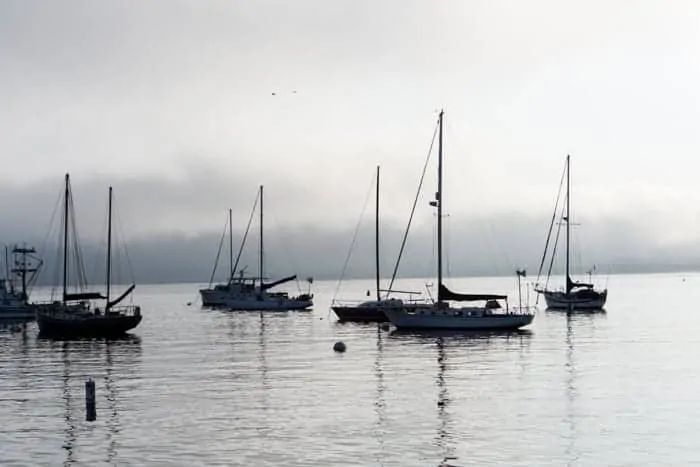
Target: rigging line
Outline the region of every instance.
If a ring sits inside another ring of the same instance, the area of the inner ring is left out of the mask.
[[[121,247],[124,253],[124,254],[132,283],[136,283],[136,279],[132,261],[131,260],[129,255],[126,241],[126,237],[123,230],[123,223],[121,219],[121,215],[118,204],[116,201],[116,197],[117,196],[113,195],[113,214],[116,220],[117,240],[116,238],[118,244],[121,243]]]
[[[52,227],[55,221],[56,215],[59,209],[62,196],[61,195],[63,190],[62,189],[57,197],[55,205],[47,227],[45,230],[46,234],[42,242],[40,252],[45,251],[48,242],[48,238],[52,235]]]
[[[231,276],[229,279],[229,283],[233,280],[238,267],[239,263],[246,241],[253,219],[259,200],[260,196],[260,191],[257,191],[253,206],[249,218],[245,232],[234,264],[232,269]]]
[[[280,239],[280,243],[288,260],[292,266],[294,275],[297,276],[297,272],[299,271],[298,265],[293,254],[294,249],[289,247],[291,246],[287,241],[287,236],[283,234],[284,229],[280,228],[281,224],[276,214],[273,211],[272,216],[274,225],[279,235]],[[297,288],[298,293],[301,294],[302,292],[300,284],[298,277],[296,277],[295,281]]]
[[[99,240],[95,242],[95,250],[93,254],[92,268],[90,270],[90,277],[97,278],[102,275],[101,267],[102,259],[102,251],[106,251],[106,235],[108,220],[108,203],[105,203],[103,211],[104,215],[101,229],[98,238]]]
[[[361,225],[369,203],[370,197],[374,189],[376,177],[376,174],[374,174],[371,181],[370,187],[365,196],[365,198],[362,211],[355,228],[353,234],[349,250],[346,256],[336,288],[332,299],[332,303],[335,301],[346,272],[352,252],[354,248]]]
[[[72,195],[72,186],[71,188],[70,204],[71,216],[71,223],[74,235],[73,236],[73,241],[74,251],[78,275],[78,283],[81,290],[86,291],[88,286],[88,278],[83,260],[84,256],[82,251],[81,244],[77,228],[77,223],[75,214],[74,199]]]
[[[420,195],[427,168],[437,135],[439,127],[439,121],[435,127],[435,128],[424,165],[416,194],[410,214],[408,223],[402,241],[389,286],[387,290],[387,298],[390,294],[396,277],[407,239],[410,228]]]
[[[53,237],[53,233],[52,228],[56,219],[56,213],[58,212],[62,196],[61,195],[63,190],[61,190],[58,195],[56,200],[52,214],[49,221],[48,225],[45,230],[46,233],[41,245],[39,252],[43,252],[41,254],[46,251],[49,237]],[[56,260],[54,268],[54,275],[52,283],[51,296],[51,301],[53,301],[53,297],[55,284],[58,284],[58,269],[60,261]],[[58,250],[55,257],[58,259]]]
[[[545,248],[542,257],[540,265],[538,271],[536,283],[539,283],[540,278],[543,266],[545,262],[548,249],[554,224],[556,219],[557,211],[560,200],[566,172],[566,166],[562,173],[560,181],[559,188],[556,199],[554,208],[545,244]],[[550,273],[551,271],[551,265],[550,267]]]
[[[547,289],[551,275],[552,270],[555,258],[556,258],[556,250],[558,245],[558,241],[560,237],[561,229],[561,223],[559,223],[553,247],[552,254],[548,270],[547,276],[547,280],[545,284],[545,289]],[[566,206],[562,206],[561,211],[561,216],[563,216]]]
[[[228,225],[228,219],[227,217],[225,224],[218,248],[215,260],[214,268],[210,277],[208,287],[211,288],[218,265],[218,263],[223,246],[225,238]]]

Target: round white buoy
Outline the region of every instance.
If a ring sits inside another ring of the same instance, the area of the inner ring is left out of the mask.
[[[346,351],[346,346],[342,341],[338,341],[334,344],[333,349],[336,352],[341,352],[341,353]]]
[[[381,324],[381,329],[384,331],[389,331],[390,329],[390,324],[385,322]]]

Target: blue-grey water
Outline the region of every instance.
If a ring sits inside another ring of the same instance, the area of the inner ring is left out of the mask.
[[[136,296],[145,317],[130,338],[112,341],[94,340],[52,341],[38,338],[35,323],[24,328],[0,328],[0,465],[218,465],[265,466],[614,465],[686,465],[698,462],[699,392],[700,314],[693,306],[700,301],[700,274],[611,275],[607,314],[568,314],[540,310],[527,332],[505,334],[469,335],[454,333],[431,334],[384,332],[375,325],[338,324],[328,308],[336,283],[315,283],[316,305],[312,312],[252,313],[201,309],[195,302],[197,285],[140,286]],[[452,280],[455,289],[511,292],[511,304],[518,300],[512,277]],[[93,377],[97,388],[97,421],[85,422],[84,382]],[[341,296],[362,298],[371,281],[345,282]],[[335,353],[331,348],[337,339],[347,343],[347,353]],[[406,281],[401,288],[420,287],[420,281]]]

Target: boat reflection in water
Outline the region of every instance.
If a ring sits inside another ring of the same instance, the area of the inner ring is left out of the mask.
[[[458,467],[457,443],[464,443],[465,433],[458,433],[452,407],[453,400],[449,390],[449,382],[453,380],[450,370],[455,369],[455,365],[450,366],[450,356],[455,357],[461,355],[470,348],[479,347],[489,347],[503,343],[510,345],[514,342],[520,347],[528,341],[532,335],[531,330],[409,330],[397,330],[388,333],[391,338],[410,341],[418,341],[435,348],[436,352],[437,373],[435,379],[435,383],[437,387],[437,418],[438,422],[435,440],[435,445],[440,449],[442,458],[437,467]]]
[[[383,354],[384,350],[383,333],[379,325],[377,328],[377,352],[374,365],[374,372],[376,376],[377,386],[376,399],[374,404],[375,408],[376,419],[374,427],[374,433],[379,445],[379,452],[377,462],[381,465],[385,465],[385,448],[384,437],[386,428],[385,426],[387,418],[385,393],[386,385],[384,379]]]
[[[62,446],[65,451],[64,465],[80,464],[88,461],[78,454],[79,436],[83,434],[92,436],[94,432],[106,428],[107,450],[105,457],[100,456],[101,461],[111,465],[118,463],[119,433],[123,431],[120,422],[120,411],[122,407],[120,395],[120,386],[117,380],[120,374],[131,372],[133,368],[140,365],[141,341],[139,337],[134,335],[128,335],[115,339],[88,339],[72,340],[38,339],[60,355],[63,364],[62,381],[62,399],[64,407],[63,413],[65,422],[64,440]],[[97,420],[106,417],[105,424],[91,424],[89,430],[84,430],[82,424],[85,413],[84,382],[88,377],[92,377],[96,384]],[[91,458],[95,453],[88,453]]]

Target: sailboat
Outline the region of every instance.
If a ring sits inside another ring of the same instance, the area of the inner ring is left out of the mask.
[[[223,306],[236,310],[258,311],[271,310],[301,310],[309,308],[313,305],[313,295],[309,292],[290,297],[287,292],[272,292],[271,289],[279,285],[295,280],[297,276],[293,275],[271,282],[265,282],[264,273],[263,212],[263,187],[261,184],[256,204],[259,199],[260,207],[260,214],[259,273],[258,277],[245,277],[245,269],[236,272],[238,262],[250,227],[250,220],[242,242],[236,262],[231,268],[229,281],[225,284],[219,284],[212,288],[200,289],[203,306]],[[312,281],[310,277],[308,281],[310,285]]]
[[[442,254],[442,210],[444,199],[442,186],[443,170],[443,123],[444,111],[439,113],[438,178],[438,186],[435,198],[429,205],[437,208],[437,278],[438,292],[437,301],[419,306],[390,307],[384,310],[391,323],[399,329],[455,329],[478,330],[511,330],[530,325],[535,315],[526,307],[509,308],[507,295],[487,294],[461,294],[449,290],[443,281],[442,268],[443,259]],[[483,302],[479,305],[463,307],[452,306],[452,302]]]
[[[227,282],[223,284],[217,284],[212,287],[221,251],[221,244],[223,244],[223,236],[216,259],[208,287],[204,289],[199,290],[202,301],[202,305],[211,307],[220,306],[224,306],[226,298],[232,288],[231,286],[234,279],[234,272],[237,266],[240,255],[240,250],[236,262],[236,266],[234,266],[233,255],[233,239],[232,216],[232,210],[229,208],[227,226],[224,230],[224,236],[228,230],[229,240],[229,278]],[[249,230],[252,219],[252,213],[249,221],[241,247],[241,251]]]
[[[570,155],[566,156],[566,199],[565,212],[561,219],[566,226],[565,274],[566,278],[565,289],[555,291],[548,289],[548,285],[551,272],[551,262],[547,276],[547,280],[544,287],[537,285],[534,290],[543,295],[549,309],[574,311],[579,310],[597,311],[603,309],[607,298],[607,289],[597,291],[592,283],[575,282],[571,277],[570,262]],[[549,241],[554,223],[551,224],[540,268],[541,270],[547,256]],[[553,223],[556,216],[557,205],[554,212]],[[556,241],[553,249],[556,250]]]
[[[32,247],[15,245],[12,250],[12,268],[9,264],[8,249],[5,249],[6,279],[0,279],[0,319],[11,319],[34,320],[36,306],[29,302],[29,289],[35,281],[43,263],[41,259],[36,256],[36,249]]]
[[[140,307],[136,305],[118,305],[134,291],[135,284],[130,285],[119,297],[111,299],[111,274],[112,270],[111,259],[112,225],[112,187],[109,187],[109,206],[107,240],[106,277],[106,294],[84,291],[86,283],[80,284],[81,292],[70,293],[68,289],[69,265],[69,245],[73,242],[77,251],[77,236],[75,231],[70,232],[69,225],[74,223],[73,203],[69,174],[65,174],[65,183],[63,223],[63,277],[62,300],[40,306],[35,313],[41,335],[47,336],[96,337],[106,337],[122,335],[137,326],[142,319]],[[76,250],[77,266],[79,270],[78,276],[84,278],[84,266]],[[102,309],[95,304],[99,301],[105,301]]]
[[[355,304],[334,301],[331,307],[340,320],[338,321],[361,322],[384,322],[389,321],[384,312],[385,307],[399,307],[404,305],[403,301],[399,299],[389,298],[382,299],[380,287],[379,246],[379,226],[380,220],[379,213],[380,201],[379,194],[380,172],[380,167],[377,165],[376,172],[375,211],[375,266],[376,300],[370,300]]]

